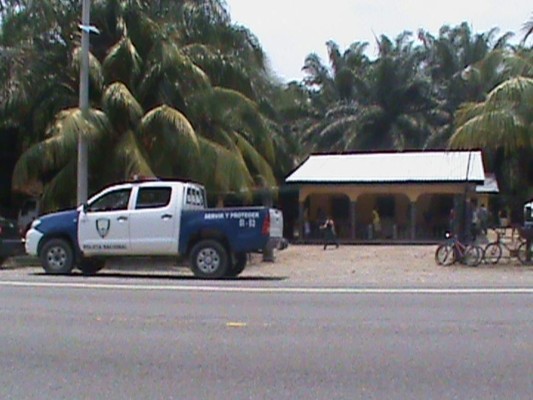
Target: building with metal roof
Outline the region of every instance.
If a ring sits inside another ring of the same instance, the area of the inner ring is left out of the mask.
[[[427,152],[379,153],[341,154],[312,154],[292,173],[286,179],[286,183],[381,183],[394,183],[417,182],[421,183],[440,182],[469,182],[483,183],[485,179],[481,151],[433,151]]]
[[[312,154],[286,178],[285,182],[298,188],[299,209],[298,230],[300,238],[318,238],[320,234],[317,228],[326,214],[334,218],[340,238],[349,241],[377,240],[382,241],[427,241],[442,238],[444,231],[452,229],[450,216],[465,208],[466,197],[474,198],[487,192],[476,193],[476,187],[483,187],[486,180],[481,150],[471,151],[419,151],[372,153],[328,154]],[[495,189],[493,181],[489,190]]]

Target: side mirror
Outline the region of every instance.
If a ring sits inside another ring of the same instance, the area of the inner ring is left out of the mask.
[[[83,202],[82,209],[83,213],[87,213],[88,209],[88,204],[86,201],[84,204]]]

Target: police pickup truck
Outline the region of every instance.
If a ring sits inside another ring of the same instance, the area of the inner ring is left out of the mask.
[[[42,266],[47,274],[69,274],[76,267],[84,274],[93,274],[104,267],[106,259],[113,257],[136,256],[186,257],[195,276],[212,279],[237,276],[244,270],[247,260],[247,253],[259,251],[267,247],[275,248],[282,242],[283,220],[281,210],[264,207],[250,207],[207,209],[205,189],[201,185],[188,182],[145,181],[119,184],[106,188],[77,209],[45,215],[34,220],[26,235],[25,247],[27,254],[38,256]]]

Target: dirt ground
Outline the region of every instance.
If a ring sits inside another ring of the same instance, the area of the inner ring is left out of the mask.
[[[276,253],[276,259],[274,263],[261,262],[260,255],[253,256],[252,261],[241,276],[246,277],[272,277],[283,278],[295,283],[329,285],[347,285],[407,286],[412,285],[441,286],[445,285],[456,286],[508,286],[533,287],[533,267],[520,265],[517,260],[502,260],[496,266],[482,265],[475,267],[468,267],[461,265],[446,267],[436,265],[434,258],[436,246],[412,246],[408,245],[398,246],[349,246],[331,247],[324,251],[320,245],[292,245],[286,249]]]
[[[517,260],[503,260],[497,265],[482,265],[475,267],[456,265],[449,267],[437,266],[434,260],[436,245],[341,245],[338,249],[331,247],[324,251],[321,245],[290,245],[287,249],[275,252],[275,262],[263,262],[260,254],[252,254],[250,262],[240,277],[245,281],[263,280],[272,284],[278,281],[285,285],[297,285],[339,287],[355,286],[392,287],[420,286],[453,287],[533,287],[533,266],[521,266]],[[190,270],[173,262],[161,262],[148,259],[136,261],[126,259],[110,261],[101,274],[119,272],[126,275],[149,274],[155,277],[163,275],[192,277]],[[41,271],[36,259],[23,257],[8,259],[1,269],[19,274]]]

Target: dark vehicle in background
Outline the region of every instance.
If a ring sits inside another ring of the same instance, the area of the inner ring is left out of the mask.
[[[13,256],[24,254],[24,244],[17,226],[17,222],[12,220],[5,219],[4,217],[0,216],[0,267],[6,259]]]

